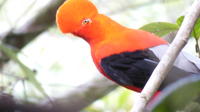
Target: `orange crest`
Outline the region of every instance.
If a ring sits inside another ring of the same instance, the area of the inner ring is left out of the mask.
[[[78,29],[82,26],[82,23],[84,19],[91,18],[97,14],[98,14],[98,12],[95,6],[88,0],[68,0],[62,4],[57,11],[56,20],[58,26],[64,34],[65,33],[71,33]]]

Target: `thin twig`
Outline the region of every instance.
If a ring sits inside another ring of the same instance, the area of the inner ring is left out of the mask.
[[[195,22],[200,14],[200,0],[195,0],[191,7],[189,11],[186,15],[184,20],[175,38],[171,45],[169,47],[166,53],[163,57],[158,65],[153,72],[150,78],[144,88],[139,97],[137,97],[133,110],[133,112],[144,112],[145,107],[148,102],[153,95],[157,90],[162,82],[166,76],[167,73],[171,68],[177,56],[181,50],[187,42]]]

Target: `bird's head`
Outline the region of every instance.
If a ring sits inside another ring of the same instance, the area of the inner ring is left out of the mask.
[[[86,25],[91,23],[94,16],[98,14],[98,12],[95,6],[88,0],[68,0],[62,4],[57,11],[56,17],[56,21],[58,26],[63,33],[71,33],[75,32]]]

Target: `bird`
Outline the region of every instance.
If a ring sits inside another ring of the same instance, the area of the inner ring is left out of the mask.
[[[107,16],[103,14],[99,13],[95,5],[89,0],[66,0],[58,9],[56,15],[56,23],[58,27],[62,33],[70,33],[83,39],[90,45],[92,58],[94,63],[99,71],[107,78],[124,87],[137,92],[141,92],[152,73],[155,68],[168,48],[169,47],[169,43],[163,39],[149,32],[135,29],[128,28],[116,22]],[[194,56],[182,51],[178,56],[164,81],[162,83],[158,91],[160,91],[167,86],[172,83],[182,78],[193,75],[198,75],[200,72],[200,59]]]

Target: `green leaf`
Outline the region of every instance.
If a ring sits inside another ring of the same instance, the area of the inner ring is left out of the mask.
[[[194,26],[193,33],[192,31],[192,36],[196,38],[197,39],[199,39],[200,37],[200,18],[198,18]]]
[[[145,25],[140,28],[139,29],[147,31],[155,34],[156,35],[161,37],[164,36],[169,33],[174,31],[178,30],[179,26],[176,24],[169,23],[165,22],[152,22],[154,23],[150,23]]]
[[[180,16],[176,21],[176,22],[178,25],[180,27],[183,21],[184,17],[185,16]]]
[[[198,76],[193,76],[187,77],[176,82],[164,89],[159,96],[157,96],[153,103],[151,107],[151,111],[154,112],[200,112],[200,76],[196,75]]]
[[[20,61],[17,56],[17,52],[12,49],[13,48],[8,47],[5,45],[1,43],[0,44],[0,50],[7,56],[18,64],[21,68],[24,73],[26,78],[27,78],[29,82],[33,84],[44,96],[48,97],[48,96],[42,87],[40,83],[41,82],[38,82],[35,76],[35,73],[29,68]]]
[[[200,37],[200,18],[198,18],[196,22],[192,31],[191,36],[198,40]],[[176,22],[179,26],[180,27],[184,19],[184,16],[180,16],[176,21]]]

